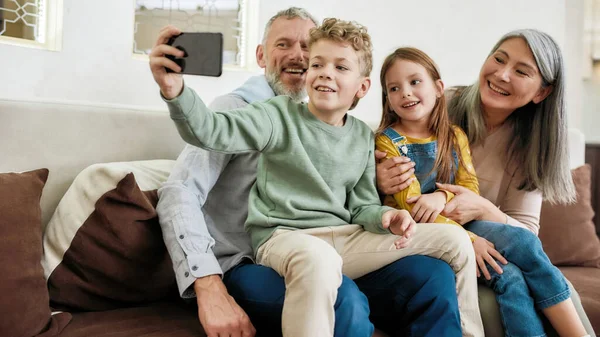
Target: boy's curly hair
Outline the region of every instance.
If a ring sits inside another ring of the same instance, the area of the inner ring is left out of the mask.
[[[321,25],[310,30],[310,36],[308,44],[309,48],[315,43],[320,40],[325,39],[348,44],[358,53],[361,70],[361,75],[365,76],[369,76],[372,70],[372,45],[371,38],[367,31],[367,28],[353,21],[345,21],[334,18],[326,18]]]
[[[354,21],[346,21],[335,18],[325,18],[320,26],[311,29],[308,45],[309,50],[314,43],[324,39],[342,43],[350,45],[357,53],[361,75],[367,77],[371,74],[373,64],[372,55],[372,45],[371,38],[367,31],[366,27],[361,25]],[[358,102],[358,98],[356,98],[350,109],[354,108]]]

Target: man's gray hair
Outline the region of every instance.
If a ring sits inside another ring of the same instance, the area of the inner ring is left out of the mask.
[[[310,20],[317,26],[319,26],[315,18],[306,10],[302,8],[296,7],[291,7],[280,11],[270,18],[265,27],[263,35],[262,44],[264,45],[273,23],[277,18],[284,17],[288,19],[301,18],[299,19]]]

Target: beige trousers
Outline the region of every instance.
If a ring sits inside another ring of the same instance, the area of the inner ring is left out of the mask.
[[[455,272],[459,307],[463,335],[478,337],[484,336],[478,301],[475,257],[471,242],[465,230],[461,227],[442,224],[417,224],[416,230],[407,248],[396,249],[394,242],[400,237],[390,234],[376,234],[366,231],[360,225],[349,225],[301,230],[278,229],[257,251],[257,262],[272,268],[285,279],[286,289],[282,319],[283,337],[333,337],[334,321],[334,305],[343,274],[355,279],[383,267],[404,257],[414,255],[425,255],[443,260],[449,264]]]

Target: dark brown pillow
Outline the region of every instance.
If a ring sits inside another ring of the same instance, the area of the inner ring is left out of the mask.
[[[593,221],[594,213],[591,204],[591,167],[587,164],[572,170],[572,174],[577,194],[577,202],[570,205],[554,205],[544,202],[542,206],[539,236],[546,252],[553,264],[560,266],[583,266],[600,268],[600,241],[596,233]]]
[[[147,182],[157,176],[153,174],[143,177],[145,172],[136,172],[147,186],[154,186],[152,190],[142,191],[137,183],[135,173],[119,173],[122,168],[109,167],[87,169],[78,177],[63,198],[50,222],[45,239],[45,266],[48,277],[48,286],[52,307],[64,310],[82,310],[97,311],[135,306],[163,299],[168,296],[178,297],[171,261],[162,238],[162,234],[155,209],[158,199],[156,189],[161,181]],[[80,220],[73,216],[73,208],[83,209],[90,207],[90,214]],[[107,190],[96,199],[94,195],[101,189]],[[112,187],[107,187],[115,177],[120,177]],[[162,172],[166,180],[168,172]]]
[[[0,173],[0,336],[18,337],[23,336],[29,337],[40,334],[47,336],[57,336],[62,329],[70,319],[70,314],[62,314],[52,317],[49,305],[49,298],[42,267],[40,262],[42,257],[42,231],[40,202],[41,194],[49,173],[46,168],[33,171],[21,173]]]

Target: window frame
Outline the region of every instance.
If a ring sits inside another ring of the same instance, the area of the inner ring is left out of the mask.
[[[62,48],[63,14],[63,0],[46,0],[46,19],[45,17],[46,40],[44,43],[21,38],[17,38],[0,35],[0,44],[10,45],[38,49],[53,51],[60,51]]]
[[[251,71],[257,69],[255,51],[256,51],[256,47],[260,40],[258,27],[259,23],[259,0],[243,0],[244,11],[244,18],[242,22],[241,33],[242,45],[242,57],[239,65],[223,64],[223,71]],[[147,54],[141,54],[133,52],[133,47],[135,39],[134,30],[132,30],[131,41],[132,48],[131,49],[132,59],[141,61],[148,62],[149,58]],[[133,4],[134,16],[133,24],[135,27],[135,9],[137,5],[136,0],[131,0]]]

